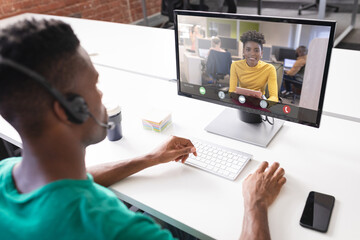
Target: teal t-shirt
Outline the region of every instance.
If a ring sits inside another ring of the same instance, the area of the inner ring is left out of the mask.
[[[68,240],[91,239],[173,239],[171,234],[168,230],[163,230],[150,218],[141,214],[132,212],[109,190],[106,188],[94,183],[92,176],[88,174],[88,180],[73,180],[69,179],[59,180],[48,184],[30,193],[23,194],[19,194],[15,186],[12,176],[12,170],[14,165],[22,159],[20,158],[10,158],[0,162],[0,239],[64,239]]]

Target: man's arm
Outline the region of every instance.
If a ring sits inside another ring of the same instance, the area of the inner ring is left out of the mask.
[[[300,59],[296,60],[296,61],[291,69],[287,71],[285,71],[286,74],[290,76],[295,76],[301,69],[306,63],[306,60],[302,59]]]
[[[271,239],[269,230],[267,212],[268,208],[277,197],[282,187],[286,181],[284,177],[285,172],[284,169],[280,168],[278,163],[272,164],[267,171],[268,162],[263,162],[255,172],[251,174],[244,180],[243,185],[244,209],[244,216],[242,233],[240,239],[243,240],[267,240]]]
[[[180,161],[185,162],[185,161],[191,153],[197,156],[196,150],[190,140],[173,136],[167,141],[157,149],[151,153],[144,156],[129,160],[102,164],[95,166],[90,167],[86,170],[94,177],[94,181],[99,184],[107,187],[129,176],[146,168],[162,163],[173,161]]]

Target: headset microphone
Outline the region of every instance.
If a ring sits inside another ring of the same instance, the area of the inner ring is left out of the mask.
[[[96,123],[102,127],[107,128],[109,130],[114,129],[115,125],[113,122],[103,123],[98,120],[89,112],[90,113],[88,113],[91,118],[93,118],[93,119]]]

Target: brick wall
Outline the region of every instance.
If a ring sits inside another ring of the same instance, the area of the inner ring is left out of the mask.
[[[24,13],[36,13],[63,16],[68,16],[107,21],[125,23],[129,23],[143,18],[142,5],[142,0],[0,0],[0,19]],[[161,6],[161,0],[146,0],[147,12],[147,16],[160,12]]]

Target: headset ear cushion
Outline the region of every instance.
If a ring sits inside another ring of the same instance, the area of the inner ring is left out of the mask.
[[[89,113],[87,104],[85,100],[80,95],[70,93],[72,94],[66,94],[66,99],[71,109],[71,113],[67,112],[68,116],[68,119],[73,122],[76,123],[80,124],[85,122],[89,116]]]

